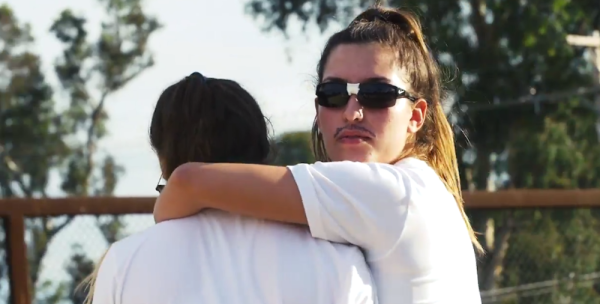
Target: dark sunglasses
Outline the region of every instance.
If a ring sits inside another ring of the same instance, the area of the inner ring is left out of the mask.
[[[163,189],[166,186],[161,184],[160,183],[161,179],[162,181],[162,174],[159,179],[155,188],[155,190],[159,193],[161,193]]]
[[[405,90],[390,84],[378,82],[362,83],[326,82],[318,85],[316,89],[317,103],[321,106],[331,108],[338,108],[346,106],[352,94],[356,95],[359,103],[366,108],[379,109],[388,108],[394,106],[398,98],[406,98],[414,102],[418,99],[411,95]]]

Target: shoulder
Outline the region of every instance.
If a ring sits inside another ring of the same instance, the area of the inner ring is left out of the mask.
[[[424,161],[414,158],[407,158],[400,161],[394,165],[403,177],[403,181],[407,192],[405,201],[413,211],[420,211],[418,212],[410,212],[412,216],[442,216],[443,213],[449,210],[456,209],[456,203],[454,198],[448,190],[435,170]]]
[[[104,258],[102,263],[110,264],[110,268],[114,268],[115,275],[122,275],[123,270],[127,268],[126,265],[148,238],[150,234],[149,232],[154,226],[149,229],[133,234],[111,244]]]
[[[111,245],[111,249],[117,254],[126,254],[130,252],[134,252],[141,246],[150,238],[160,233],[160,231],[166,230],[170,230],[177,227],[172,223],[178,220],[173,220],[153,225],[139,232],[134,233],[125,237],[122,239],[117,241]]]
[[[337,162],[317,162],[313,164],[300,164],[293,166],[288,166],[300,189],[309,186],[318,190],[330,192],[335,191],[342,191],[351,194],[367,195],[371,197],[384,193],[387,199],[394,196],[399,197],[404,197],[403,188],[398,186],[404,183],[405,175],[401,166],[379,163],[364,163],[348,161],[341,161]]]
[[[456,252],[464,252],[456,247],[464,247],[472,251],[472,246],[469,240],[465,224],[454,197],[446,188],[438,175],[426,162],[414,158],[410,158],[398,162],[395,166],[401,170],[406,179],[408,191],[406,202],[407,213],[405,221],[404,233],[399,243],[407,248],[419,248],[420,253],[415,251],[414,255],[424,257],[433,255],[423,255],[422,252],[438,252],[444,256],[448,256]],[[410,256],[407,252],[403,252],[403,256]]]
[[[410,189],[410,195],[408,195],[411,201],[420,201],[420,198],[431,198],[431,196],[441,196],[441,197],[454,199],[444,184],[440,177],[430,165],[424,161],[416,158],[406,158],[393,165],[403,177],[403,181],[407,189]]]
[[[318,162],[311,164],[300,164],[289,166],[288,167],[294,176],[299,175],[315,178],[321,178],[326,177],[351,180],[356,179],[376,181],[385,180],[391,182],[400,182],[407,178],[414,178],[420,175],[430,178],[432,177],[437,178],[435,171],[424,161],[414,158],[405,158],[394,164],[377,163],[373,162],[366,163],[349,161],[325,162]]]
[[[239,232],[260,225],[265,221],[233,214],[217,210],[207,210],[198,214],[183,218],[166,221],[153,225],[140,232],[128,236],[116,242],[111,245],[111,250],[120,265],[124,267],[131,262],[132,258],[141,256],[153,258],[158,258],[157,251],[164,252],[160,249],[166,246],[185,248],[199,242],[209,242],[220,237],[220,234],[215,234],[214,231],[224,231],[231,237],[239,237],[243,235]]]
[[[406,158],[399,161],[393,165],[397,169],[409,178],[416,179],[420,181],[424,179],[430,179],[439,180],[439,177],[433,168],[426,162],[422,160],[415,158],[409,157],[411,158]]]
[[[150,244],[167,240],[172,239],[174,235],[179,235],[184,231],[188,231],[193,224],[195,217],[172,220],[153,225],[142,231],[127,236],[122,239],[111,244],[109,252],[116,261],[117,265],[119,266],[131,259],[131,257],[139,253],[139,249],[150,243]]]

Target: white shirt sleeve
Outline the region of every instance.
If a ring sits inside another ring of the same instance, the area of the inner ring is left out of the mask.
[[[407,176],[398,166],[375,163],[362,163],[345,161],[309,164],[301,164],[288,167],[291,171],[299,189],[302,199],[310,230],[313,237],[335,242],[351,243],[367,250],[367,259],[371,260],[383,257],[389,253],[399,241],[404,229],[408,211],[407,193],[409,184]]]
[[[102,260],[98,271],[94,286],[94,290],[92,304],[117,304],[121,301],[117,301],[117,286],[116,282],[117,272],[117,263],[114,251],[110,247]]]

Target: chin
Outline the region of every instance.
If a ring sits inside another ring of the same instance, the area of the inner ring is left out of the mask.
[[[364,162],[374,162],[373,155],[372,155],[368,153],[359,153],[353,152],[355,153],[349,152],[351,153],[340,153],[338,158],[333,161],[343,161]]]

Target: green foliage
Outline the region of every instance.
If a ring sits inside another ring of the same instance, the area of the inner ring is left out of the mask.
[[[300,163],[311,163],[315,161],[314,155],[312,151],[312,146],[310,140],[311,136],[310,132],[292,132],[288,133],[285,133],[278,137],[274,142],[275,150],[275,158],[273,163],[277,165],[294,165]]]
[[[0,6],[0,70],[3,80],[0,84],[0,185],[0,197],[47,197],[47,187],[51,172],[59,172],[61,176],[61,187],[65,194],[80,196],[99,195],[110,196],[114,191],[123,169],[110,154],[98,155],[97,143],[107,134],[105,105],[109,97],[155,63],[151,53],[147,48],[148,38],[161,26],[156,19],[145,14],[140,0],[99,0],[104,6],[107,17],[103,23],[100,37],[94,40],[88,37],[85,17],[79,16],[68,10],[62,11],[49,30],[63,45],[62,55],[55,61],[55,71],[61,85],[54,89],[49,86],[42,71],[39,56],[30,51],[34,42],[29,25],[20,23],[7,5]],[[60,218],[35,218],[27,221],[27,229],[31,236],[29,247],[30,276],[32,283],[38,290],[37,303],[55,303],[71,297],[72,292],[65,289],[70,284],[54,285],[39,280],[41,262],[52,239],[72,221],[73,217]],[[107,241],[112,242],[120,237],[123,224],[119,218],[112,217],[109,221],[97,222]],[[69,272],[76,284],[90,270],[81,254],[75,253]],[[66,103],[55,103],[54,97],[66,96]],[[47,291],[53,285],[54,293]]]
[[[593,67],[584,57],[585,49],[566,44],[566,34],[590,35],[593,29],[600,29],[600,7],[595,0],[568,1],[564,0],[489,1],[481,0],[419,0],[390,0],[387,5],[406,7],[420,14],[424,31],[435,54],[446,71],[460,71],[460,75],[449,74],[445,84],[456,97],[453,114],[460,128],[470,139],[458,138],[459,163],[465,189],[488,189],[489,174],[507,174],[509,179],[495,185],[500,188],[600,188],[600,146],[594,126],[598,113],[591,110],[593,95],[575,94],[550,102],[534,95],[571,91],[581,87],[594,87]],[[549,211],[493,211],[473,210],[469,212],[476,231],[489,232],[480,237],[488,253],[480,262],[480,286],[483,290],[582,275],[600,271],[600,254],[597,212],[582,209]],[[376,1],[356,0],[247,0],[247,13],[263,21],[260,26],[265,30],[287,33],[289,24],[295,19],[305,26],[315,23],[322,31],[332,27],[345,26],[358,10],[371,5]],[[505,303],[554,303],[567,299],[574,303],[597,303],[600,293],[589,284],[576,289],[564,284],[543,295],[509,299]],[[529,99],[533,102],[520,102]]]
[[[85,28],[85,18],[76,16],[69,10],[65,10],[53,24],[50,30],[64,46],[63,55],[55,64],[55,69],[64,91],[69,95],[70,104],[63,116],[63,125],[68,128],[70,134],[84,134],[86,139],[77,145],[77,153],[72,153],[68,161],[67,169],[64,173],[62,188],[68,193],[80,195],[98,194],[109,195],[116,184],[115,175],[122,170],[109,155],[103,161],[101,178],[93,175],[97,140],[106,135],[105,122],[108,117],[104,110],[105,102],[110,95],[117,91],[142,72],[153,65],[153,57],[147,49],[147,41],[151,34],[159,28],[159,24],[154,18],[146,16],[142,10],[140,0],[112,0],[104,2],[109,21],[102,23],[102,29],[99,39],[93,43],[88,42],[87,32]],[[94,97],[89,87],[93,84],[99,90],[98,96]],[[102,179],[109,184],[102,184]]]
[[[25,196],[45,196],[45,192],[50,169],[58,167],[68,154],[70,149],[63,140],[64,133],[60,124],[60,115],[55,110],[55,105],[52,99],[53,91],[46,82],[40,66],[40,60],[38,56],[27,50],[33,41],[28,26],[19,24],[11,9],[5,5],[0,7],[0,37],[4,45],[0,52],[0,73],[4,76],[0,88],[0,156],[0,197]]]
[[[80,245],[77,244],[73,246],[72,251],[71,259],[69,263],[66,267],[67,272],[71,278],[71,282],[68,285],[68,290],[64,296],[70,299],[72,304],[83,303],[87,294],[87,289],[83,288],[78,288],[80,283],[86,278],[88,274],[92,273],[95,267],[94,262],[87,257]]]

